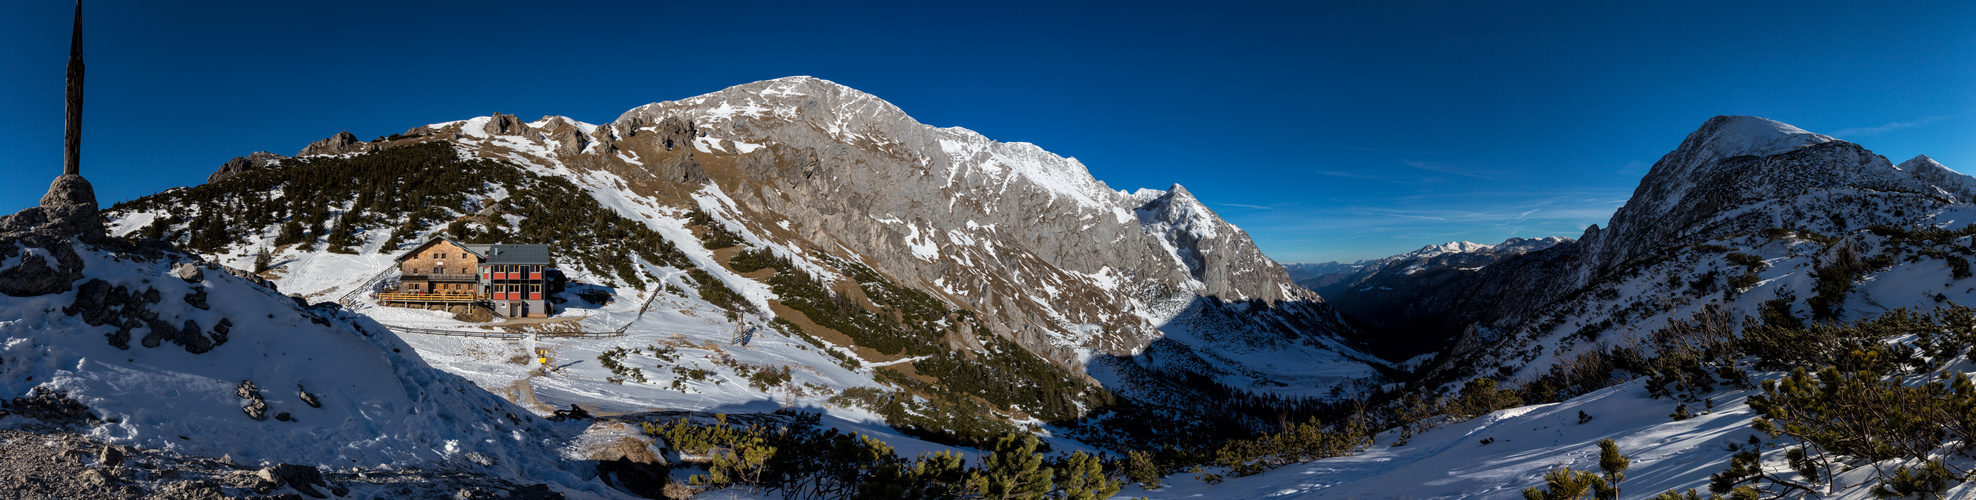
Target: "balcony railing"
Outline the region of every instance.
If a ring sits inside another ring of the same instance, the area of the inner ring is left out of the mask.
[[[452,302],[463,303],[484,302],[489,300],[489,296],[485,294],[467,293],[381,293],[377,295],[378,301],[388,304],[392,302]]]
[[[404,273],[401,279],[409,281],[450,282],[479,282],[479,274],[430,273]]]

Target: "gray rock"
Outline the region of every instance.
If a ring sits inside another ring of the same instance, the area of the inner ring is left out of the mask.
[[[272,290],[278,291],[276,284],[249,271],[220,265],[219,269],[226,273]]]
[[[204,274],[199,265],[192,262],[178,262],[173,264],[172,268],[170,272],[173,276],[177,277],[189,283],[200,283],[204,281]]]
[[[151,331],[141,340],[141,344],[148,348],[154,348],[160,346],[162,341],[169,341],[183,347],[190,353],[197,354],[208,352],[216,345],[213,339],[207,336],[193,320],[186,320],[182,327],[174,327],[161,319],[153,319],[145,322]]]
[[[87,406],[63,394],[48,389],[44,386],[35,386],[26,396],[13,398],[2,405],[9,412],[52,424],[63,425],[82,424],[98,420],[89,410]]]
[[[231,329],[233,325],[229,318],[221,318],[221,320],[217,323],[209,334],[213,347],[217,347],[228,341]]]
[[[249,402],[242,407],[243,412],[251,419],[257,421],[265,421],[267,417],[266,413],[268,408],[264,400],[256,399]]]
[[[92,185],[80,175],[66,174],[57,177],[51,184],[50,189],[41,200],[41,207],[52,207],[68,205],[86,207],[90,210],[95,210],[98,206]]]
[[[287,486],[313,498],[327,498],[323,493],[316,490],[316,486],[327,486],[324,482],[321,472],[313,466],[287,464],[283,463],[261,469],[255,474],[262,480],[275,482],[278,486]]]
[[[360,152],[372,149],[370,145],[347,131],[343,131],[331,137],[311,143],[300,151],[296,156],[299,157],[315,155],[331,155]]]
[[[16,266],[0,270],[0,293],[18,297],[46,295],[68,291],[74,281],[81,278],[80,269],[62,265],[58,261],[52,265],[47,258],[41,255],[25,255]]]
[[[267,417],[266,413],[268,408],[258,389],[251,380],[245,380],[236,389],[236,393],[239,397],[248,401],[242,408],[249,418],[258,421],[264,421]]]
[[[208,177],[207,183],[215,183],[240,174],[252,169],[260,168],[277,163],[285,157],[264,151],[250,154],[244,157],[237,157],[225,163],[217,170]]]
[[[298,397],[306,404],[313,408],[321,408],[321,404],[316,395],[307,392],[305,388],[298,384]]]
[[[262,397],[256,385],[250,380],[245,380],[236,387],[236,393],[238,397],[245,399],[261,399]]]
[[[211,306],[207,303],[208,293],[204,287],[194,287],[186,294],[183,297],[184,302],[191,306],[201,310],[209,310]]]
[[[98,458],[98,462],[106,467],[114,467],[120,465],[127,457],[127,453],[122,447],[114,445],[105,445],[99,454]]]

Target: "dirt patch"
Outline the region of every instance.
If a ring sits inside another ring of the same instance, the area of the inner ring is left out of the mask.
[[[771,298],[768,302],[772,311],[778,316],[795,324],[805,332],[827,342],[852,349],[859,357],[868,362],[886,362],[907,358],[903,355],[887,355],[868,347],[856,345],[850,337],[836,330],[816,324],[799,311],[793,309]]]
[[[882,367],[892,369],[910,378],[931,384],[940,384],[939,379],[933,377],[918,373],[915,366],[910,362],[906,362]],[[986,405],[991,407],[994,405]]]

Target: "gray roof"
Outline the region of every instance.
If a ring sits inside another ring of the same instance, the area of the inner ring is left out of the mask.
[[[493,244],[488,251],[488,256],[484,263],[489,264],[553,264],[547,245],[537,244]]]

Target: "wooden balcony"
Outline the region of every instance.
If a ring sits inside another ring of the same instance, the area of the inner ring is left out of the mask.
[[[384,305],[390,305],[395,302],[400,303],[474,303],[485,302],[489,300],[489,294],[471,293],[409,293],[400,292],[396,293],[377,293],[377,300]]]
[[[401,280],[406,281],[441,282],[479,282],[479,274],[430,273],[403,273]]]

